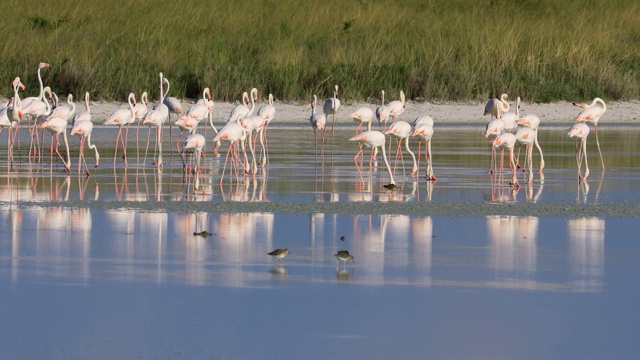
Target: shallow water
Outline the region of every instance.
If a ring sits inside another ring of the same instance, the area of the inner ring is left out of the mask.
[[[438,128],[433,146],[436,184],[396,174],[401,191],[385,191],[388,175],[380,162],[371,174],[366,165],[361,178],[351,159],[357,149],[344,130],[325,146],[325,166],[318,165],[307,127],[275,126],[270,134],[270,164],[253,178],[239,184],[229,176],[219,185],[224,158],[207,153],[200,189],[193,194],[193,176],[183,178],[181,158],[165,153],[165,170],[160,174],[149,165],[112,168],[112,150],[102,139],[115,134],[112,129],[96,127],[95,141],[102,150],[101,165],[88,177],[63,174],[61,165],[30,165],[20,157],[12,171],[4,170],[0,194],[0,221],[4,230],[0,242],[0,282],[2,290],[0,358],[137,358],[141,359],[246,358],[630,358],[638,354],[633,335],[639,319],[634,310],[639,294],[635,283],[640,272],[637,212],[639,171],[629,159],[638,154],[637,128],[608,129],[600,132],[607,170],[602,176],[594,144],[589,144],[592,175],[586,185],[578,183],[573,147],[561,128],[541,131],[540,140],[545,153],[545,181],[517,190],[488,176],[490,149],[477,130],[466,127]],[[266,252],[286,246],[292,253],[276,266]],[[337,266],[333,253],[344,249],[355,255],[355,262]],[[206,237],[192,235],[204,229],[213,234]]]

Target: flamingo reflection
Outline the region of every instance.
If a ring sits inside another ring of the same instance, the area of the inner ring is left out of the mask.
[[[578,218],[569,220],[567,224],[569,247],[569,261],[571,269],[571,273],[576,277],[573,283],[579,291],[602,291],[605,259],[605,220],[593,217],[591,218]]]
[[[491,243],[491,250],[489,255],[490,267],[495,270],[496,281],[504,282],[516,288],[527,289],[536,289],[536,282],[531,279],[536,270],[538,221],[538,217],[502,216],[489,216],[486,218],[487,224],[487,232],[488,238]]]

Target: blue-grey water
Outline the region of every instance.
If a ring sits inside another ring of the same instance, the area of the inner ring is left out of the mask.
[[[540,140],[545,152],[545,181],[541,185],[537,170],[533,186],[527,186],[520,172],[520,190],[489,176],[490,148],[477,129],[454,127],[436,129],[433,146],[436,183],[424,181],[424,158],[417,179],[396,171],[400,191],[386,191],[382,186],[390,181],[380,159],[370,172],[367,151],[361,175],[352,163],[358,145],[347,142],[351,129],[342,129],[325,143],[325,165],[316,157],[311,129],[275,125],[270,131],[269,164],[239,183],[227,170],[223,184],[219,185],[227,146],[224,142],[219,157],[207,151],[198,190],[194,190],[195,175],[183,176],[180,156],[165,149],[165,169],[158,173],[149,162],[138,166],[131,143],[129,165],[126,170],[120,158],[113,170],[113,130],[96,126],[94,138],[101,150],[101,165],[88,177],[78,173],[75,158],[68,176],[59,162],[50,163],[47,149],[41,163],[29,164],[25,153],[17,157],[12,170],[0,154],[0,277],[0,358],[14,359],[322,359],[327,358],[576,359],[635,358],[640,350],[634,337],[640,317],[634,309],[639,298],[640,257],[638,203],[639,168],[633,158],[639,153],[638,128],[599,129],[606,170],[603,175],[594,142],[588,144],[591,174],[587,182],[578,182],[573,144],[560,129],[541,130]],[[292,253],[276,266],[266,252],[285,247]],[[337,265],[333,253],[348,249],[356,261]],[[458,215],[459,208],[479,209],[477,213]],[[73,157],[77,156],[77,139],[70,139]],[[206,229],[211,236],[193,236]],[[361,205],[354,214],[349,204]],[[392,212],[383,206],[394,203]]]

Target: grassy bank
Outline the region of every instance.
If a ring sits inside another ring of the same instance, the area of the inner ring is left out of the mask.
[[[521,96],[529,101],[584,100],[599,96],[606,99],[627,100],[640,98],[640,4],[631,0],[557,1],[553,0],[491,1],[365,1],[330,0],[312,3],[292,0],[266,1],[172,1],[74,0],[52,4],[29,0],[14,0],[5,5],[1,35],[0,79],[2,96],[10,95],[10,82],[16,75],[26,79],[29,95],[37,92],[36,68],[39,61],[47,61],[53,66],[44,73],[45,82],[60,94],[90,92],[95,99],[124,100],[129,92],[149,90],[153,99],[157,99],[157,74],[160,70],[172,81],[171,96],[197,98],[203,86],[210,86],[215,100],[236,100],[242,91],[254,86],[260,89],[262,98],[271,91],[280,100],[307,100],[313,92],[328,97],[334,84],[341,84],[341,98],[355,100],[375,99],[380,89],[386,89],[389,100],[395,100],[400,88],[412,99],[436,101],[482,100],[502,92]]]

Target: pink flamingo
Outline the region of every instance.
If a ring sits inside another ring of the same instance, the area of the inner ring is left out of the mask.
[[[206,141],[205,137],[199,134],[191,134],[184,140],[183,145],[183,149],[181,153],[181,157],[183,162],[183,170],[187,173],[187,167],[186,163],[184,159],[184,153],[188,153],[192,155],[195,153],[196,158],[195,165],[195,169],[191,170],[191,161],[189,161],[189,173],[194,172],[196,177],[194,186],[194,190],[199,190],[199,176],[201,171],[200,166],[200,161]]]
[[[535,135],[534,144],[538,150],[541,158],[540,161],[540,166],[539,170],[541,183],[545,182],[544,181],[544,176],[543,171],[545,164],[543,153],[538,141],[538,130],[540,122],[539,117],[533,114],[528,114],[518,119],[518,125],[526,126],[531,128],[535,131]]]
[[[247,92],[246,91],[242,93],[242,104],[239,104],[234,107],[225,121],[227,123],[232,122],[236,122],[242,117],[248,116],[250,108],[247,105],[250,100]]]
[[[337,97],[339,88],[337,84],[334,87],[334,94],[332,98],[326,99],[323,105],[323,112],[325,116],[330,115],[332,116],[332,134],[334,134],[335,115],[336,115],[340,107],[341,103]]]
[[[568,137],[579,141],[580,144],[576,143],[576,158],[578,169],[578,179],[581,180],[586,181],[589,175],[589,171],[587,158],[586,145],[586,141],[590,131],[589,127],[583,122],[578,122],[571,127],[567,132]],[[584,176],[582,176],[581,171],[581,166],[583,157],[584,158],[585,170]]]
[[[374,116],[373,112],[370,108],[366,107],[360,107],[348,115],[348,119],[355,121],[360,123],[359,124],[355,132],[357,134],[361,129],[363,124],[366,123],[367,125],[367,131],[371,131],[371,123]]]
[[[91,174],[86,163],[86,159],[84,155],[84,147],[85,141],[88,145],[89,149],[93,149],[96,163],[95,162],[95,167],[99,167],[99,162],[100,156],[96,145],[91,143],[91,136],[93,128],[93,123],[90,121],[80,121],[75,124],[72,128],[70,134],[80,136],[80,145],[78,165],[78,174],[81,169],[81,164],[84,164],[86,175],[90,176]],[[117,138],[116,140],[116,147],[117,145]],[[114,160],[114,167],[115,165],[115,158]]]
[[[507,93],[503,93],[499,98],[493,98],[488,101],[485,105],[483,116],[489,114],[490,114],[492,118],[501,118],[503,112],[509,111],[509,105],[507,101],[508,97]]]
[[[365,131],[349,139],[349,141],[356,141],[360,143],[360,148],[358,152],[354,157],[354,162],[359,172],[361,173],[357,160],[358,156],[363,155],[363,151],[365,147],[372,148],[372,154],[370,158],[370,168],[372,168],[374,154],[373,153],[373,149],[381,148],[384,162],[390,177],[390,183],[383,187],[393,190],[398,188],[393,177],[393,175],[386,156],[385,145],[385,135],[379,131]]]
[[[75,113],[76,107],[75,103],[73,101],[73,94],[68,94],[67,100],[67,104],[59,104],[58,106],[57,96],[54,96],[56,105],[51,112],[50,117],[59,117],[64,118],[68,122],[72,117]]]
[[[406,105],[406,101],[404,92],[401,89],[400,94],[400,100],[396,100],[389,103],[388,105],[389,111],[389,115],[392,119],[392,123],[396,121],[398,116],[402,114],[404,112]]]
[[[236,122],[229,122],[223,127],[213,139],[213,141],[226,140],[230,142],[226,157],[220,182],[220,186],[222,186],[227,163],[230,155],[232,155],[231,159],[232,165],[235,170],[237,182],[239,182],[238,175],[238,164],[240,160],[237,155],[233,153],[239,141],[242,145],[242,149],[246,160],[246,152],[244,148],[244,140],[246,137],[246,133],[240,124]]]
[[[396,121],[398,122],[393,122],[391,126],[385,130],[384,134],[388,134],[396,138],[398,143],[396,153],[396,162],[399,155],[403,166],[403,172],[405,172],[401,146],[404,140],[406,150],[408,151],[412,158],[413,163],[412,170],[410,176],[415,178],[417,170],[417,165],[414,153],[411,150],[409,146],[409,138],[411,134],[412,130],[412,126],[405,121]]]
[[[136,136],[136,156],[139,161],[139,131],[142,120],[148,111],[148,94],[146,91],[141,94],[140,101],[135,103],[134,108],[135,116],[137,121]]]
[[[494,147],[506,148],[509,152],[509,161],[510,167],[513,175],[510,184],[513,187],[520,188],[520,184],[518,182],[516,174],[516,170],[514,152],[514,147],[516,142],[516,138],[514,134],[510,133],[504,133],[494,138],[492,142]],[[502,174],[503,164],[503,160],[501,157],[500,166],[500,174]]]
[[[13,122],[9,120],[8,112],[8,108],[13,106],[14,97],[11,97],[8,102],[7,106],[0,109],[0,133],[3,129],[7,129],[7,139],[8,159],[9,164],[12,159],[12,130],[17,126],[17,122],[13,121]]]
[[[265,125],[263,135],[265,146],[265,154],[264,158],[267,163],[268,161],[268,141],[267,132],[271,121],[275,118],[276,110],[274,103],[274,99],[272,94],[270,93],[268,97],[268,103],[263,106],[259,109],[257,114],[263,117],[265,121]]]
[[[533,181],[533,170],[532,151],[536,136],[535,130],[529,127],[524,126],[520,126],[516,132],[515,136],[518,143],[525,146],[526,150],[526,158],[524,170],[529,172],[528,177],[528,185],[532,185]],[[517,160],[516,163],[517,166]]]
[[[589,104],[577,103],[573,103],[573,105],[584,109],[575,119],[575,122],[589,122],[594,124],[596,138],[596,142],[600,157],[602,166],[602,172],[605,173],[605,166],[604,164],[598,137],[598,124],[599,120],[606,110],[606,104],[601,98],[597,97]]]
[[[136,102],[135,94],[131,92],[128,96],[128,101],[129,109],[118,109],[109,117],[104,121],[103,125],[115,125],[119,127],[118,133],[115,142],[115,149],[113,166],[116,166],[117,150],[119,139],[121,143],[123,151],[123,158],[125,166],[127,165],[127,157],[126,153],[128,140],[128,133],[130,125],[135,121],[136,116],[134,107]],[[127,126],[124,139],[122,135],[122,129],[125,125]]]
[[[22,108],[22,103],[19,94],[20,89],[24,90],[25,88],[21,81],[19,77],[16,77],[12,83],[14,91],[13,102],[12,106],[7,106],[7,116],[9,121],[16,124],[16,129],[11,140],[11,147],[9,150],[9,157],[13,160],[13,145],[15,142],[16,135],[18,138],[18,143],[20,146],[19,127],[20,123],[23,117]]]
[[[172,136],[172,125],[171,118],[172,114],[176,114],[178,117],[184,114],[180,101],[174,97],[169,97],[168,95],[170,88],[170,84],[169,80],[165,77],[163,77],[162,83],[166,85],[166,90],[163,95],[162,100],[163,104],[167,107],[169,111],[169,115],[168,120],[170,128],[170,143]]]
[[[314,134],[315,152],[317,157],[317,149],[318,145],[317,138],[317,130],[321,131],[321,138],[322,142],[321,153],[322,162],[324,165],[324,152],[323,154],[326,125],[326,114],[316,114],[315,110],[317,103],[317,96],[313,94],[311,105],[311,115],[309,119],[311,127],[313,128]]]
[[[242,118],[239,122],[248,136],[249,145],[252,156],[252,164],[251,169],[255,177],[257,170],[257,166],[255,157],[255,144],[259,136],[262,149],[264,151],[264,144],[262,134],[265,125],[265,121],[263,117],[258,115],[253,115],[248,117]],[[262,158],[261,163],[263,166],[265,163],[265,158]],[[248,169],[248,164],[246,164],[244,169]],[[253,138],[252,135],[255,132],[256,134]],[[262,155],[265,156],[263,151]]]
[[[83,121],[91,121],[92,117],[91,118],[90,103],[90,97],[89,92],[85,92],[85,110],[77,113],[73,116],[72,124],[76,125],[75,124],[76,122]]]
[[[381,105],[376,108],[375,116],[379,123],[379,128],[383,129],[382,128],[382,124],[384,123],[384,128],[386,128],[386,122],[388,119],[390,115],[390,111],[389,107],[385,105],[385,91],[381,89],[381,93],[380,97],[381,101]]]
[[[425,177],[428,181],[436,181],[437,179],[433,172],[432,163],[431,140],[433,136],[433,120],[431,123],[425,122],[418,123],[416,126],[414,123],[413,129],[412,136],[417,136],[425,141],[425,159],[427,162]],[[420,158],[420,148],[418,151],[418,163]]]
[[[66,132],[67,122],[65,119],[57,117],[51,117],[46,120],[40,125],[40,129],[45,129],[52,133],[51,148],[51,161],[53,161],[53,138],[55,133],[55,143],[56,141],[55,149],[56,153],[64,163],[66,173],[70,172],[71,161],[68,142]],[[63,158],[59,151],[59,135],[62,133],[67,153],[66,160]]]
[[[517,122],[520,118],[520,97],[516,97],[516,112],[514,113],[509,111],[508,105],[506,108],[501,105],[499,105],[503,111],[500,118],[504,124],[503,130],[509,132],[515,132],[517,129]]]

